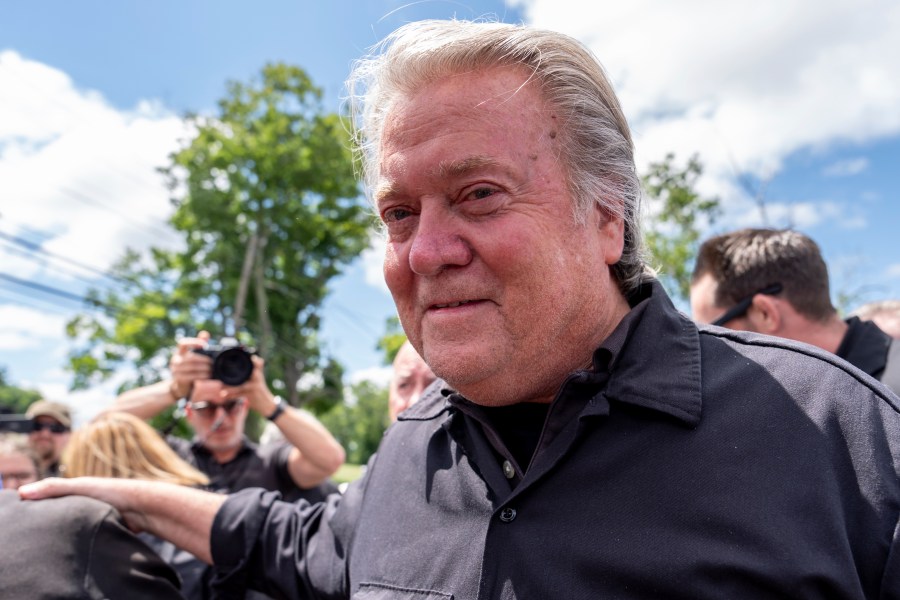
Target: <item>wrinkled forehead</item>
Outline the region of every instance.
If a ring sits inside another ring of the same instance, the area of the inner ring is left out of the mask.
[[[15,468],[23,470],[31,470],[35,467],[32,461],[27,455],[17,452],[1,455],[0,456],[0,469],[4,469]]]
[[[212,398],[218,398],[225,387],[221,381],[213,379],[208,379],[206,380],[198,380],[194,381],[191,397],[194,400],[208,400]]]

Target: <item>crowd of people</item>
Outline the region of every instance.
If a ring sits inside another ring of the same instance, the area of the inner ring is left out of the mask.
[[[33,541],[13,560],[0,558],[0,598],[78,597],[127,598],[185,598],[189,600],[230,597],[264,600],[270,596],[248,589],[218,589],[213,584],[213,567],[172,543],[149,533],[131,534],[111,506],[85,498],[72,497],[39,504],[21,503],[13,490],[46,477],[101,477],[160,482],[226,494],[247,488],[259,488],[278,492],[284,501],[320,502],[339,489],[329,478],[344,461],[344,449],[310,413],[290,407],[271,394],[265,379],[263,358],[251,356],[253,369],[245,384],[230,387],[214,377],[212,357],[191,351],[209,344],[209,334],[203,330],[196,338],[181,339],[172,353],[169,379],[122,393],[107,410],[73,431],[71,408],[64,403],[42,400],[30,404],[25,415],[31,423],[29,434],[0,433],[0,486],[8,489],[0,495],[0,521],[19,523],[15,529]],[[435,376],[407,341],[397,351],[388,396],[390,422],[396,421],[398,414],[416,402]],[[192,440],[161,433],[146,422],[183,398],[185,418],[195,432]],[[250,409],[258,411],[278,433],[267,443],[254,444],[243,432]],[[57,531],[49,564],[65,567],[48,578],[37,580],[34,563],[46,568],[47,562],[33,563],[52,531]],[[66,552],[79,552],[78,562],[65,559]],[[140,593],[131,594],[131,587],[147,582]],[[95,549],[91,539],[103,541]],[[57,526],[65,518],[69,524]]]
[[[831,303],[827,269],[815,241],[792,230],[746,229],[710,238],[701,246],[693,276],[690,318],[677,310],[645,261],[639,220],[641,195],[628,126],[610,82],[593,54],[569,36],[524,26],[454,20],[407,23],[355,67],[349,85],[365,179],[387,235],[384,275],[408,339],[396,356],[389,403],[391,424],[364,475],[341,493],[328,480],[345,458],[340,444],[312,415],[287,405],[268,389],[260,356],[246,382],[233,386],[213,377],[205,332],[177,342],[168,380],[121,394],[101,416],[71,434],[71,413],[58,403],[35,403],[29,440],[0,440],[0,472],[9,491],[0,493],[0,519],[34,531],[53,525],[56,544],[80,549],[92,531],[111,542],[76,554],[81,584],[63,581],[71,571],[61,568],[46,580],[25,565],[36,548],[0,560],[0,580],[25,598],[73,584],[106,594],[69,597],[244,598],[263,593],[275,598],[829,598],[900,598],[900,345],[888,332],[900,319],[897,303],[882,303],[843,319]],[[161,436],[143,422],[183,399],[194,440]],[[280,441],[256,445],[243,434],[248,410],[256,411],[280,430]]]

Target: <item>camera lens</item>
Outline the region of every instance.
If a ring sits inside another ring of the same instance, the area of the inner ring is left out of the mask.
[[[218,379],[227,385],[234,386],[242,384],[250,378],[253,370],[253,366],[251,355],[242,348],[238,347],[226,349],[221,351],[214,359],[212,375],[214,379]]]

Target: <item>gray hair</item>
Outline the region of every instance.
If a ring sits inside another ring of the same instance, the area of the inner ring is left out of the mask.
[[[566,35],[521,25],[455,20],[428,20],[410,23],[396,30],[375,47],[370,55],[356,62],[347,84],[354,133],[364,180],[370,193],[377,186],[380,142],[386,117],[397,99],[410,96],[422,87],[447,76],[497,66],[520,66],[526,68],[540,84],[545,100],[563,115],[564,126],[560,138],[568,186],[575,201],[575,214],[580,221],[595,201],[607,214],[623,221],[625,236],[623,256],[613,269],[623,293],[627,294],[637,288],[648,271],[644,264],[643,242],[639,223],[641,188],[634,164],[633,147],[628,125],[608,78],[595,56],[581,43]]]
[[[882,300],[867,303],[859,307],[851,313],[851,316],[857,316],[863,320],[871,320],[878,316],[890,316],[900,318],[900,300]]]

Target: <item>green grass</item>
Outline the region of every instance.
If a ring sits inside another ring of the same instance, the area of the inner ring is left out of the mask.
[[[335,483],[351,482],[359,478],[362,474],[363,465],[343,464],[331,478]]]

